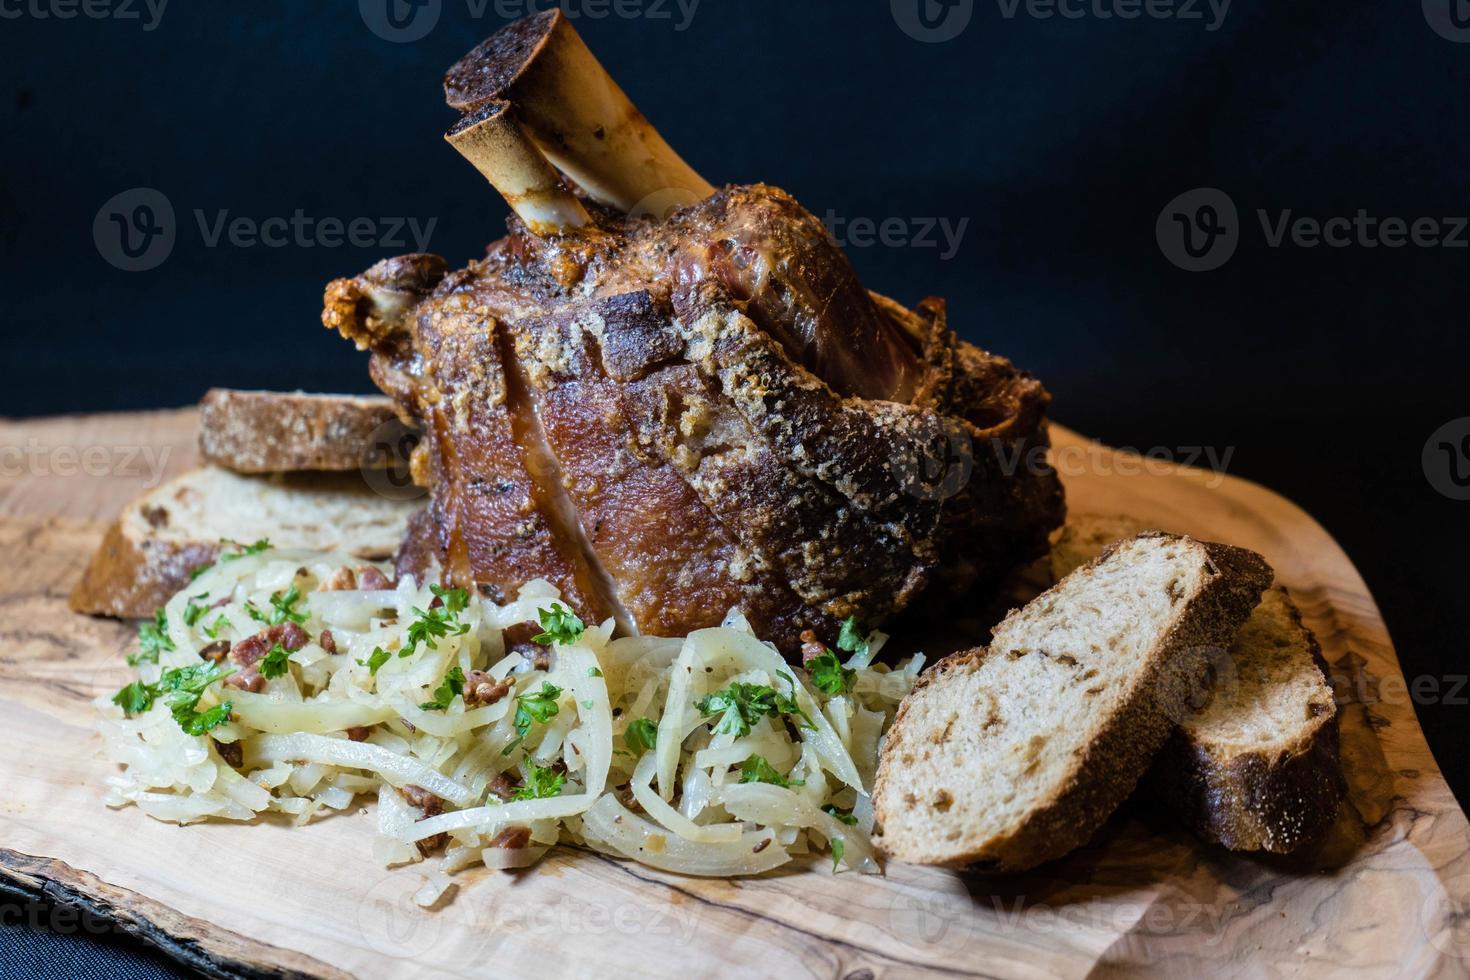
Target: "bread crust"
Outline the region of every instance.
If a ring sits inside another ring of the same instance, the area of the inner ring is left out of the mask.
[[[110,526],[98,550],[69,597],[69,607],[77,613],[125,618],[148,618],[189,582],[193,570],[212,563],[220,551],[219,543],[175,543],[156,540],[135,541],[124,531],[123,522],[120,518]]]
[[[1149,775],[1150,789],[1169,803],[1198,837],[1236,851],[1266,851],[1285,855],[1322,836],[1333,823],[1346,790],[1339,757],[1339,716],[1334,707],[1273,752],[1253,751],[1222,759],[1183,728],[1176,729],[1155,761]],[[1328,672],[1318,641],[1302,621],[1299,609],[1287,598],[1287,607],[1294,627],[1301,631],[1317,669],[1326,677]]]
[[[199,448],[204,461],[244,474],[313,471],[349,471],[361,468],[382,469],[403,465],[402,443],[412,440],[411,430],[400,422],[392,400],[382,396],[318,395],[296,392],[247,391],[215,388],[206,393],[200,404]]]
[[[973,866],[992,871],[1023,871],[1063,855],[1086,842],[1135,787],[1174,727],[1170,691],[1191,695],[1203,678],[1171,676],[1171,665],[1179,664],[1190,671],[1186,650],[1226,649],[1272,580],[1272,568],[1255,552],[1222,544],[1200,542],[1214,573],[1163,639],[1131,697],[1108,717],[1048,800],[1007,831],[957,853],[912,846],[917,842],[883,836],[875,842],[884,854],[900,861],[956,867]],[[906,739],[923,737],[923,733],[906,731],[905,717],[917,694],[938,683],[955,670],[976,666],[991,654],[987,651],[971,651],[948,658],[922,679],[900,707],[882,753],[873,796],[880,825],[885,823],[888,796],[884,785]],[[1076,573],[1081,574],[1107,560],[1124,542],[1118,543]],[[1139,538],[1182,538],[1152,530]]]

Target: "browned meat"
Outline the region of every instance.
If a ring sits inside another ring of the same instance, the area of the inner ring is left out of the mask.
[[[334,635],[331,630],[322,630],[318,638],[318,643],[325,652],[329,654],[337,654],[338,650]]]
[[[510,681],[498,681],[486,671],[474,670],[466,676],[463,695],[466,708],[493,704],[504,698],[512,688]]]
[[[230,657],[243,667],[251,667],[268,653],[277,643],[289,652],[294,652],[302,648],[310,639],[309,634],[298,624],[290,622],[268,627],[236,644],[230,652]]]
[[[529,827],[519,826],[512,826],[504,829],[489,841],[487,846],[493,848],[516,849],[523,849],[530,845],[531,833]]]
[[[456,65],[447,83],[451,104],[468,112],[449,139],[494,123],[524,158],[538,152],[490,100],[510,99],[539,147],[604,203],[576,199],[554,179],[531,198],[513,195],[510,234],[465,269],[451,274],[437,256],[403,256],[328,286],[324,322],[372,353],[372,376],[424,429],[413,472],[434,494],[399,552],[399,570],[501,595],[533,578],[546,578],[588,622],[614,616],[624,630],[675,636],[717,623],[731,606],[742,608],[759,633],[796,656],[805,631],[831,637],[845,616],[876,626],[934,586],[951,594],[992,582],[1041,551],[1063,513],[1061,485],[1044,461],[1046,391],[1011,363],[956,339],[939,299],[913,310],[866,291],[822,224],[785,192],[763,185],[726,187],[663,218],[627,208],[639,182],[628,172],[611,172],[603,143],[556,121],[559,112],[580,126],[603,104],[574,90],[591,71],[563,19],[552,12],[519,23]],[[615,124],[687,188],[701,183],[633,114]],[[474,160],[493,182],[509,160]],[[559,57],[583,74],[558,78]]]

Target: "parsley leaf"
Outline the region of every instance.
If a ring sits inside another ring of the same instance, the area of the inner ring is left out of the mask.
[[[559,713],[559,706],[556,700],[562,695],[562,689],[544,680],[540,691],[516,696],[517,708],[513,723],[518,735],[502,752],[508,756],[528,735],[532,724],[538,722],[544,724]]]
[[[233,706],[231,702],[225,702],[201,713],[196,710],[203,693],[209,686],[228,676],[230,672],[211,662],[202,662],[188,667],[172,669],[164,672],[154,685],[136,681],[116,693],[112,700],[130,716],[150,709],[158,697],[166,696],[171,713],[182,729],[189,735],[201,735],[225,723],[228,719]]]
[[[163,673],[156,687],[161,692],[174,692],[189,695],[201,695],[210,685],[228,676],[233,670],[226,670],[214,662],[202,661],[187,667],[171,669]]]
[[[375,676],[379,669],[391,658],[392,654],[380,647],[376,647],[366,661],[362,660],[357,661],[358,665],[368,667],[372,676]]]
[[[829,839],[829,843],[833,860],[833,874],[837,873],[839,865],[843,858],[845,853],[845,842],[840,838],[834,837]]]
[[[515,790],[511,797],[511,801],[518,801],[551,798],[559,795],[566,781],[566,775],[550,767],[541,767],[534,764],[530,764],[528,773],[522,785]]]
[[[741,773],[740,783],[765,783],[783,787],[787,787],[795,785],[804,785],[804,780],[792,780],[782,776],[765,758],[757,754],[753,754],[742,762],[740,769]]]
[[[636,755],[640,755],[645,752],[655,750],[657,738],[658,728],[654,721],[645,718],[631,721],[624,733],[624,744]]]
[[[810,719],[791,696],[780,694],[768,685],[735,682],[723,690],[706,696],[694,705],[705,716],[721,715],[713,730],[714,734],[729,734],[741,737],[749,734],[752,725],[764,716],[785,714],[799,717],[807,728],[815,727]],[[795,683],[787,676],[795,692]]]
[[[302,596],[298,588],[294,584],[284,595],[276,593],[271,596],[270,602],[274,609],[270,616],[270,625],[279,625],[289,621],[299,624],[304,623],[309,619],[309,614],[295,610],[296,604],[301,601]]]
[[[237,542],[227,541],[223,543],[233,544],[241,550],[235,552],[220,554],[218,561],[225,562],[237,560],[241,558],[260,554],[271,547],[269,540],[262,538],[247,546],[240,546]]]
[[[191,583],[196,580],[204,574],[215,567],[215,563],[204,564],[191,570],[189,574],[189,580]]]
[[[128,656],[127,661],[130,666],[136,666],[141,663],[158,663],[160,652],[173,652],[177,647],[168,635],[168,625],[164,610],[158,607],[155,612],[153,621],[141,624],[138,631],[139,647],[138,654]]]
[[[198,700],[196,696],[191,699],[181,699],[170,702],[172,715],[186,734],[200,736],[228,721],[233,705],[230,701],[223,702],[201,713],[195,710]]]
[[[117,692],[111,699],[113,703],[121,707],[128,716],[139,714],[144,712],[151,708],[155,698],[155,694],[152,688],[140,681],[135,681]]]
[[[267,679],[272,679],[280,677],[287,673],[289,664],[289,653],[280,643],[276,643],[271,649],[258,663],[258,672]]]
[[[867,636],[859,629],[855,617],[848,617],[841,622],[837,644],[838,649],[853,655],[866,654],[869,647]]]
[[[834,696],[839,695],[848,689],[856,675],[856,671],[842,665],[835,653],[830,650],[808,661],[806,666],[813,685],[822,692]]]
[[[209,594],[205,592],[190,598],[185,610],[183,618],[186,626],[191,627],[195,626],[203,615],[209,610],[209,606],[198,601],[208,599]]]
[[[233,625],[224,614],[220,614],[213,623],[205,627],[205,633],[212,639],[217,639],[221,631],[227,627],[233,628]]]
[[[603,672],[597,667],[595,666],[588,669],[587,676],[590,678],[599,678],[604,677]]]
[[[468,593],[463,589],[446,589],[436,585],[430,585],[430,592],[443,602],[443,607],[449,615],[456,616],[468,606]]]
[[[568,646],[580,639],[585,629],[584,623],[565,606],[555,602],[550,609],[542,609],[538,611],[538,618],[544,632],[533,637],[531,642],[544,645],[555,643]]]
[[[462,695],[465,681],[465,676],[460,666],[456,665],[449,669],[443,682],[434,692],[434,700],[420,704],[421,709],[427,711],[442,711],[447,709],[456,696]]]
[[[850,812],[842,811],[833,804],[824,804],[821,809],[845,825],[853,826],[857,825],[858,821],[856,817]]]
[[[435,588],[434,594],[444,599],[444,605],[427,611],[414,607],[413,612],[418,617],[407,629],[408,643],[399,651],[398,656],[404,658],[412,655],[421,643],[431,649],[437,649],[437,639],[453,635],[463,635],[469,631],[469,625],[458,622],[457,613],[462,610],[467,599],[463,590],[451,590],[446,593]],[[458,598],[453,597],[458,592]]]

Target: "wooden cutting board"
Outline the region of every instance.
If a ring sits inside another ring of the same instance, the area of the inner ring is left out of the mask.
[[[64,599],[112,515],[155,479],[194,465],[194,413],[182,411],[0,423],[0,706],[8,730],[0,745],[0,876],[13,886],[88,906],[198,966],[223,976],[531,976],[768,977],[1201,975],[1282,976],[1470,976],[1470,831],[1418,728],[1381,616],[1349,558],[1308,514],[1258,485],[1120,454],[1055,428],[1055,453],[1075,512],[1125,513],[1159,526],[1248,546],[1265,554],[1291,589],[1346,686],[1342,741],[1353,794],[1329,845],[1307,859],[1287,861],[1239,856],[1200,845],[1145,802],[1130,803],[1086,848],[1031,875],[1002,878],[891,864],[885,876],[829,875],[824,862],[755,880],[709,881],[676,877],[590,853],[564,849],[526,873],[468,872],[452,899],[434,912],[412,906],[422,869],[381,870],[369,857],[374,818],[363,809],[294,830],[283,823],[178,827],[151,821],[135,808],[111,812],[98,802],[107,767],[98,757],[90,700],[124,684],[131,626],[70,615]]]

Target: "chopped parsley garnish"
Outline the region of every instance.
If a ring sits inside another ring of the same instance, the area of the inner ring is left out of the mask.
[[[189,580],[191,583],[196,580],[204,574],[215,567],[214,563],[196,566],[189,574]]]
[[[848,617],[841,622],[837,644],[838,649],[853,655],[866,654],[869,648],[867,634],[862,633],[857,624],[855,617]]]
[[[203,712],[198,712],[196,708],[198,697],[188,700],[171,701],[171,712],[176,721],[188,735],[200,736],[228,721],[233,705],[230,701],[223,702]]]
[[[274,610],[270,615],[270,625],[279,625],[289,621],[299,624],[306,622],[309,618],[309,614],[295,610],[295,605],[303,598],[298,588],[294,585],[283,595],[279,593],[273,594],[270,600]]]
[[[518,737],[503,750],[503,754],[509,755],[528,735],[533,723],[545,723],[559,713],[558,699],[562,693],[561,688],[544,681],[539,691],[517,696],[516,701],[517,705],[514,724]]]
[[[130,666],[136,666],[141,663],[158,663],[160,652],[173,652],[176,648],[174,643],[168,635],[168,625],[164,610],[160,608],[155,611],[154,621],[141,623],[138,631],[139,651],[136,655],[130,655],[126,660]]]
[[[362,660],[357,661],[358,665],[368,667],[372,676],[376,676],[377,671],[393,656],[390,652],[385,650],[380,647],[376,647],[366,661]]]
[[[813,728],[811,720],[791,696],[781,694],[769,685],[735,682],[723,690],[706,696],[696,703],[695,707],[705,716],[721,715],[720,719],[713,727],[714,734],[729,734],[739,737],[748,735],[753,724],[765,715],[791,715],[801,718],[804,727]],[[789,678],[794,693],[795,683]]]
[[[624,733],[624,744],[636,755],[640,755],[645,752],[655,749],[657,740],[658,728],[654,721],[645,718],[631,721]]]
[[[213,663],[201,662],[194,665],[165,671],[156,683],[133,682],[116,693],[112,700],[130,716],[149,710],[158,698],[165,698],[175,720],[187,734],[199,736],[223,724],[228,720],[233,704],[228,701],[202,712],[196,710],[205,689],[232,673]]]
[[[271,649],[258,663],[257,668],[259,673],[267,679],[274,679],[282,676],[287,672],[289,663],[289,653],[280,643],[276,643]]]
[[[247,546],[240,546],[237,542],[227,541],[223,543],[236,545],[240,550],[222,554],[217,561],[226,562],[237,560],[241,558],[260,554],[271,547],[269,540],[263,538]]]
[[[587,676],[590,677],[600,678],[604,676],[603,672],[597,667],[595,666],[588,669]]]
[[[845,825],[853,826],[857,825],[858,820],[852,813],[841,810],[833,804],[824,804],[821,809]]]
[[[804,785],[804,780],[792,780],[782,776],[765,758],[757,754],[753,754],[743,761],[740,768],[741,775],[740,783],[765,783],[782,787],[788,787],[794,785]]]
[[[140,681],[135,681],[116,692],[111,701],[122,708],[127,715],[131,716],[145,712],[152,706],[155,696],[153,689],[149,686]]]
[[[574,644],[581,637],[585,629],[584,623],[564,605],[555,602],[549,609],[538,610],[538,618],[543,631],[532,638],[533,643],[547,645],[554,643],[564,645]]]
[[[199,601],[208,599],[209,595],[207,592],[189,598],[183,617],[185,625],[189,627],[194,627],[208,610],[210,606]]]
[[[461,668],[456,665],[449,669],[443,682],[433,693],[433,700],[423,703],[419,707],[426,711],[442,711],[447,709],[456,696],[462,695],[466,678]]]
[[[856,676],[856,670],[845,667],[830,649],[826,652],[808,661],[806,666],[814,687],[826,694],[834,696],[844,693],[850,686]]]
[[[233,628],[233,624],[224,614],[217,617],[213,623],[205,627],[204,632],[212,639],[217,639],[220,633],[226,628]]]
[[[515,790],[511,797],[511,801],[518,801],[550,798],[559,796],[566,781],[566,775],[551,767],[541,767],[534,764],[529,764],[529,770],[522,785]]]
[[[411,656],[421,644],[431,649],[437,649],[437,639],[453,635],[463,635],[469,631],[469,625],[459,622],[457,616],[467,605],[467,594],[461,589],[445,590],[431,586],[433,593],[443,601],[443,605],[426,611],[416,607],[412,610],[417,618],[407,629],[408,643],[397,653],[402,659]]]
[[[449,615],[456,616],[468,606],[468,594],[466,590],[456,588],[448,589],[435,585],[430,585],[430,592],[443,602],[443,607]]]
[[[837,873],[839,865],[843,858],[845,853],[845,842],[840,838],[834,837],[829,839],[829,843],[833,860],[833,874]]]

